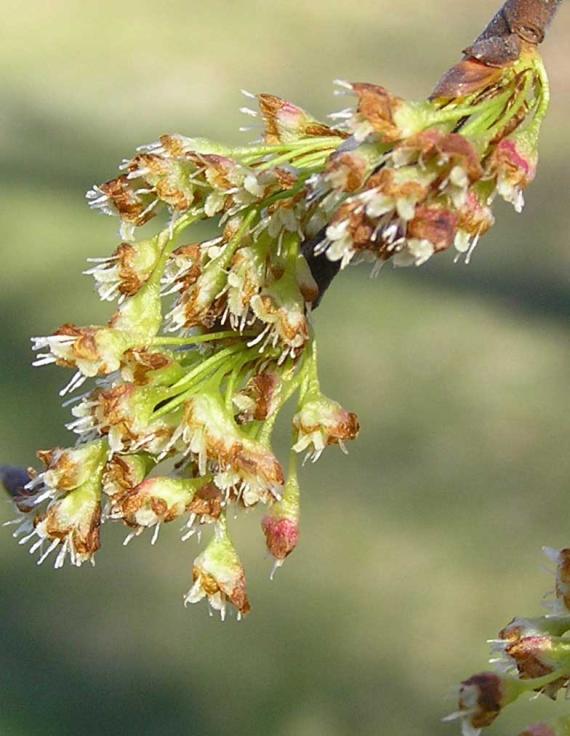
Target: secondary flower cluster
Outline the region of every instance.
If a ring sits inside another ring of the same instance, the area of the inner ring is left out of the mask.
[[[38,452],[44,470],[28,470],[29,482],[22,484],[14,500],[20,512],[15,535],[43,560],[53,553],[58,568],[67,557],[76,565],[95,559],[102,522],[118,521],[128,527],[127,541],[151,528],[154,543],[163,524],[180,521],[185,539],[207,524],[212,528],[211,541],[195,560],[186,604],[205,598],[223,616],[229,601],[241,616],[249,610],[244,572],[228,533],[227,509],[268,507],[261,526],[276,567],[295,549],[299,534],[299,489],[295,459],[299,452],[316,461],[325,448],[357,437],[358,418],[322,393],[318,378],[316,345],[309,315],[322,294],[305,254],[306,243],[313,243],[313,258],[322,256],[343,266],[363,258],[376,264],[419,265],[450,247],[468,255],[493,222],[490,206],[497,193],[520,209],[523,190],[535,174],[537,134],[548,100],[546,79],[539,57],[527,51],[519,60],[479,82],[421,103],[409,103],[374,85],[341,83],[341,92],[356,97],[356,105],[333,116],[335,128],[320,122],[295,105],[267,93],[254,97],[258,110],[244,110],[262,123],[262,141],[233,149],[202,139],[167,134],[122,164],[120,176],[92,189],[87,195],[91,207],[119,217],[121,242],[111,256],[94,259],[88,271],[103,301],[118,301],[116,310],[106,325],[81,327],[67,322],[50,336],[34,339],[38,366],[51,363],[74,370],[62,396],[92,379],[89,390],[72,401],[70,430],[78,436],[76,446]],[[271,436],[281,408],[296,394],[289,469],[284,468],[272,449]],[[195,237],[195,225],[208,221],[214,226],[206,239]]]
[[[461,719],[463,736],[478,736],[483,728],[491,725],[506,707],[524,693],[542,694],[554,700],[562,689],[568,690],[570,683],[570,549],[557,550],[546,548],[545,553],[555,565],[556,584],[551,599],[545,603],[551,614],[536,618],[515,618],[499,632],[498,638],[491,641],[493,655],[491,661],[495,666],[495,671],[480,673],[462,682],[459,689],[458,711],[444,720]],[[570,718],[563,718],[551,724],[537,724],[525,730],[520,736],[566,736],[570,731]]]

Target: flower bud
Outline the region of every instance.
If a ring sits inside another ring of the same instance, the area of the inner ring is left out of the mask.
[[[214,537],[205,550],[195,560],[193,566],[193,585],[184,598],[184,604],[196,603],[206,597],[212,609],[219,611],[223,621],[225,617],[227,601],[231,603],[236,609],[239,617],[249,612],[250,606],[247,595],[244,571],[235,549],[228,536],[224,525],[218,523]]]
[[[265,535],[267,548],[275,560],[274,570],[282,565],[285,560],[297,546],[299,535],[299,485],[295,472],[287,479],[282,500],[272,505],[270,511],[262,520],[262,528]]]

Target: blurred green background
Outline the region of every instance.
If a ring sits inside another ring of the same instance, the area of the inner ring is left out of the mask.
[[[542,163],[522,218],[500,205],[497,226],[481,243],[469,268],[445,256],[416,271],[384,271],[378,282],[369,280],[367,268],[350,270],[337,280],[316,315],[324,389],[361,417],[362,433],[347,459],[333,449],[303,473],[304,501],[302,544],[271,584],[255,513],[233,527],[248,573],[254,612],[240,624],[209,619],[205,606],[183,609],[182,596],[189,586],[196,542],[179,543],[177,529],[164,529],[156,549],[144,537],[123,550],[121,528],[106,528],[95,570],[38,568],[5,528],[0,537],[0,736],[65,736],[111,734],[146,736],[321,736],[373,735],[430,736],[458,733],[438,720],[454,706],[450,688],[463,677],[486,666],[486,641],[515,614],[536,614],[551,579],[541,571],[540,545],[562,546],[570,541],[567,513],[569,404],[568,277],[568,134],[570,78],[567,53],[570,7],[563,7],[544,49],[553,85],[553,104],[541,142]],[[118,162],[140,144],[172,131],[240,141],[239,88],[281,94],[321,115],[338,108],[329,84],[334,77],[379,82],[403,96],[422,97],[495,11],[495,1],[362,0],[354,2],[315,0],[164,1],[4,0],[0,36],[0,220],[2,225],[1,314],[1,462],[29,464],[36,448],[69,442],[57,392],[66,378],[58,369],[32,370],[28,336],[48,334],[61,322],[95,323],[107,315],[82,271],[86,257],[106,255],[116,246],[116,222],[89,212],[82,197],[89,186],[113,176]],[[510,735],[552,708],[538,701],[509,714],[492,733]],[[10,506],[2,504],[0,521],[11,518]]]

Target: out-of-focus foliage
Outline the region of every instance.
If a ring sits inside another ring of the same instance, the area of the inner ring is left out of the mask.
[[[180,543],[174,529],[155,550],[143,539],[120,551],[122,536],[111,529],[95,570],[37,568],[4,530],[1,535],[0,734],[19,736],[116,733],[308,736],[384,733],[412,736],[452,733],[438,718],[455,705],[444,696],[455,682],[485,664],[482,643],[515,613],[534,613],[549,578],[540,574],[540,545],[563,546],[570,541],[566,494],[570,464],[565,446],[568,430],[568,236],[566,137],[570,113],[564,27],[569,11],[564,7],[543,50],[553,83],[553,106],[542,135],[540,169],[521,218],[500,207],[498,225],[480,245],[470,266],[455,266],[444,257],[413,273],[384,271],[378,281],[369,281],[366,269],[351,269],[335,282],[315,317],[319,332],[323,388],[359,413],[363,429],[348,458],[330,453],[303,473],[304,509],[301,545],[271,584],[258,559],[263,540],[255,514],[235,533],[249,572],[255,615],[238,625],[208,619],[204,610],[184,610],[181,597],[190,582],[195,542]],[[496,9],[490,0],[464,6],[449,0],[307,4],[294,0],[223,2],[50,2],[5,0],[0,61],[4,72],[0,90],[0,220],[4,239],[0,297],[2,310],[1,417],[2,462],[28,464],[35,448],[69,441],[61,427],[67,413],[58,406],[59,370],[31,371],[28,336],[46,334],[67,318],[84,325],[106,316],[81,273],[86,256],[107,255],[116,244],[115,222],[88,212],[82,194],[92,183],[113,176],[118,160],[161,133],[175,131],[238,141],[240,87],[280,94],[322,115],[337,105],[329,89],[333,77],[378,82],[403,95],[422,97]],[[505,734],[541,716],[536,703],[516,724],[506,716],[501,727]]]

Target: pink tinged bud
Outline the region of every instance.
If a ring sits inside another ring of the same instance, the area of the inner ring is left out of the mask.
[[[296,475],[291,475],[287,481],[282,500],[272,506],[270,512],[262,519],[262,528],[265,535],[267,549],[275,559],[276,567],[282,566],[283,562],[296,547],[299,539],[299,517],[300,513],[299,500],[299,487]]]
[[[320,394],[305,401],[300,410],[293,418],[293,425],[298,431],[298,438],[292,449],[299,453],[307,450],[313,461],[317,460],[328,445],[338,444],[344,449],[344,441],[354,439],[359,433],[359,423],[356,414],[346,411],[336,402]]]
[[[512,204],[517,212],[521,212],[524,205],[523,191],[533,180],[536,174],[538,158],[535,142],[523,134],[501,140],[494,150],[489,162],[489,169],[491,174],[496,176],[498,193],[508,202]]]
[[[197,557],[193,565],[193,585],[184,598],[184,604],[196,603],[205,598],[213,609],[219,611],[223,621],[225,617],[227,602],[231,603],[235,608],[239,616],[247,614],[250,609],[250,605],[247,594],[245,576],[244,571],[235,549],[222,525],[218,525],[214,537],[204,552]]]

